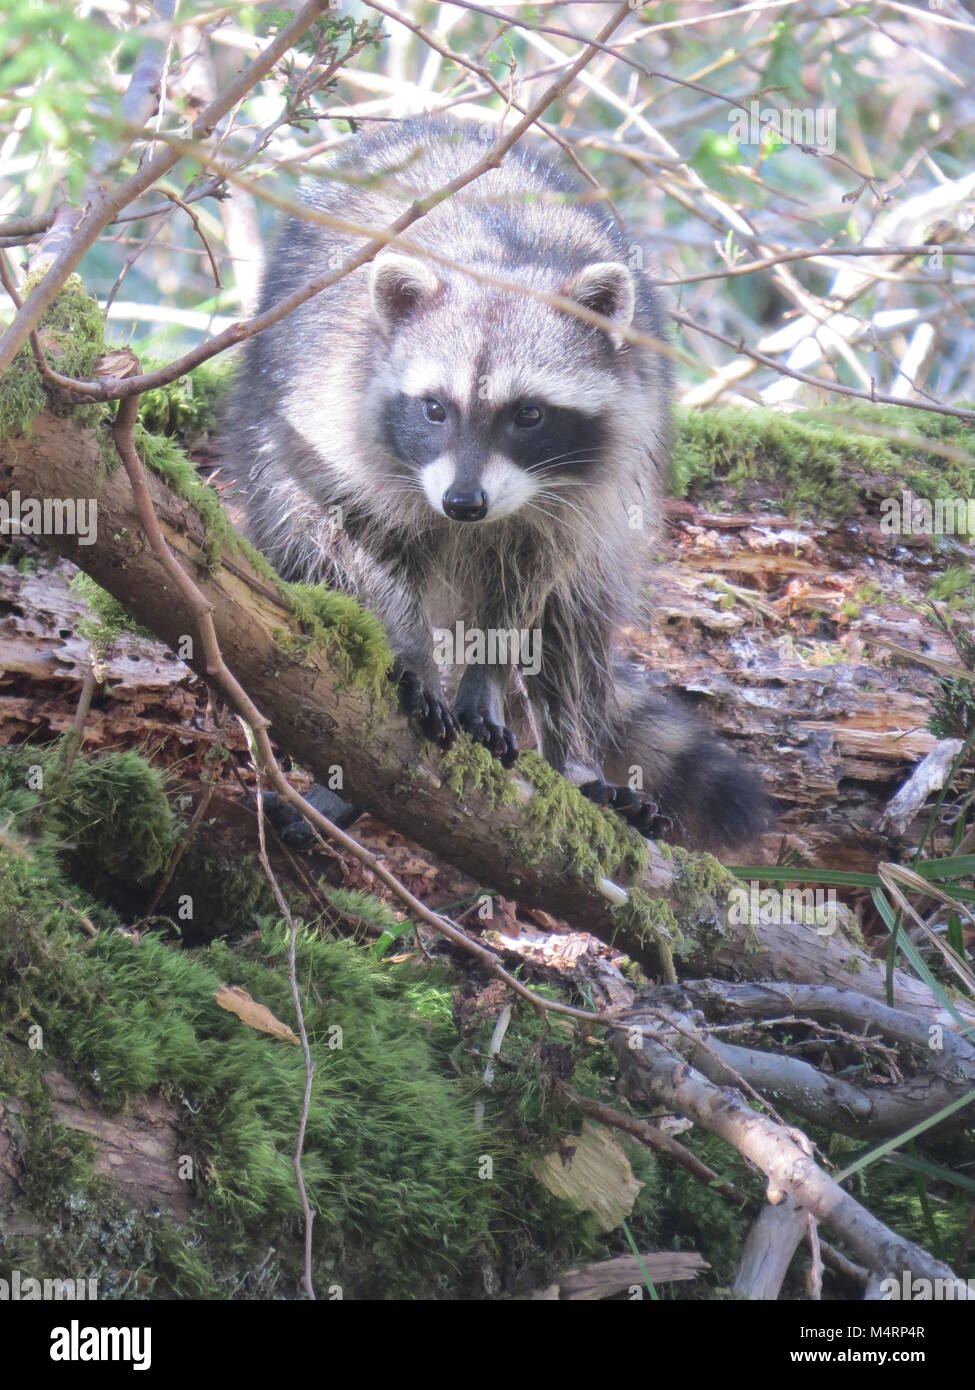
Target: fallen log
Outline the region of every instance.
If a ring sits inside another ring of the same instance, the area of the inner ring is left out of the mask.
[[[711,1081],[720,1086],[740,1077],[759,1093],[814,1125],[862,1139],[891,1136],[975,1094],[975,1046],[966,1037],[946,1031],[933,1036],[925,1021],[907,1010],[895,1010],[852,989],[765,983],[735,984],[705,980],[661,988],[648,995],[657,1011],[680,1027],[677,1050]],[[882,1066],[880,1079],[870,1076],[848,1080],[791,1052],[788,1047],[742,1046],[728,1042],[722,1031],[731,1025],[744,1030],[747,1020],[761,1020],[766,1034],[753,1027],[752,1034],[763,1041],[777,1018],[784,1028],[822,1025],[822,1035],[868,1053],[873,1049],[882,1063],[898,1049],[923,1060],[893,1081]]]
[[[535,757],[524,757],[510,775],[464,739],[447,755],[419,742],[395,707],[383,673],[383,650],[370,650],[353,623],[309,630],[308,615],[291,605],[266,568],[233,541],[229,526],[214,534],[215,493],[209,488],[182,496],[150,474],[151,490],[167,541],[212,605],[217,637],[228,665],[269,720],[280,747],[323,781],[340,768],[344,787],[354,788],[357,802],[489,887],[530,905],[537,904],[656,967],[656,942],[680,932],[694,973],[854,984],[862,994],[885,998],[884,969],[840,930],[830,933],[803,922],[740,924],[728,917],[728,896],[734,881],[714,860],[641,841],[612,816],[590,805]],[[81,567],[205,678],[206,672],[189,607],[146,542],[124,472],[106,467],[106,425],[47,410],[26,431],[0,441],[0,498],[89,498],[97,503],[98,540],[86,546],[76,535],[47,535],[44,542]],[[895,1002],[942,1016],[926,985],[899,973],[895,979]],[[218,561],[213,551],[223,538],[223,555]]]
[[[753,1110],[737,1089],[717,1086],[672,1051],[662,1039],[675,1036],[653,1018],[638,1010],[621,1017],[621,1029],[611,1034],[610,1044],[623,1072],[623,1084],[632,1099],[664,1105],[724,1139],[768,1176],[768,1198],[772,1206],[789,1197],[795,1204],[795,1224],[786,1223],[788,1238],[779,1245],[778,1255],[766,1278],[755,1268],[746,1269],[744,1278],[769,1292],[784,1271],[782,1267],[798,1225],[800,1207],[812,1213],[873,1275],[900,1280],[906,1271],[947,1291],[942,1296],[969,1300],[973,1293],[949,1266],[884,1225],[817,1164],[809,1140],[802,1133]],[[643,1040],[639,1047],[633,1046],[633,1034],[638,1030]]]
[[[184,1221],[195,1207],[193,1184],[180,1176],[180,1140],[178,1108],[159,1094],[136,1098],[125,1112],[112,1115],[90,1094],[58,1068],[50,1068],[43,1077],[50,1096],[50,1115],[54,1123],[88,1136],[92,1144],[92,1168],[95,1175],[109,1180],[118,1196],[128,1204],[143,1211],[163,1210]],[[21,1233],[36,1219],[22,1207],[19,1191],[23,1174],[18,1138],[27,1103],[10,1097],[0,1100],[0,1210],[5,1213],[4,1229],[11,1230],[11,1211]]]

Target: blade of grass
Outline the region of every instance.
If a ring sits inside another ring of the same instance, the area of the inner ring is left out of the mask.
[[[651,1279],[625,1219],[621,1223],[626,1238],[641,1270],[650,1298],[655,1301],[659,1301],[659,1296]]]
[[[975,1025],[966,1024],[959,1015],[954,1005],[919,954],[911,941],[905,935],[900,935],[897,940],[897,949],[903,953],[915,971],[955,1020],[962,1035],[968,1037],[975,1037]],[[871,895],[879,913],[890,931],[893,942],[897,929],[897,919],[882,890],[877,888]],[[888,1006],[895,1007],[892,996],[892,975],[888,974]]]
[[[975,1101],[975,1089],[945,1107],[934,1115],[860,1156],[835,1176],[836,1182],[842,1182],[898,1149],[905,1144],[923,1134],[968,1105]]]

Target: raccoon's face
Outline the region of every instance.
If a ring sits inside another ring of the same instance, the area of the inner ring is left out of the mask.
[[[382,327],[385,352],[380,402],[382,439],[399,472],[420,488],[433,511],[455,522],[493,521],[524,511],[547,515],[560,506],[575,507],[570,490],[596,478],[604,464],[622,389],[618,345],[608,335],[526,296],[487,291],[475,282],[442,284],[430,268],[413,258],[386,252],[374,262],[370,286],[372,305]],[[546,286],[622,323],[632,319],[634,292],[629,271],[622,265],[601,262],[577,274],[566,289]]]

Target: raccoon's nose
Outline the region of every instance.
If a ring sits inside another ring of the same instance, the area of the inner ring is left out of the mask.
[[[483,489],[459,487],[455,485],[445,491],[442,501],[444,511],[449,518],[458,521],[476,521],[484,518],[488,510],[487,496]]]

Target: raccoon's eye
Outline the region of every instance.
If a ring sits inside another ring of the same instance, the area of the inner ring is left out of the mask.
[[[426,399],[423,404],[423,411],[425,419],[429,422],[438,424],[443,423],[446,419],[446,410],[443,404],[439,401],[435,399]]]
[[[519,428],[529,429],[535,427],[541,423],[543,416],[542,408],[532,405],[526,405],[519,408],[515,414],[514,421]]]

